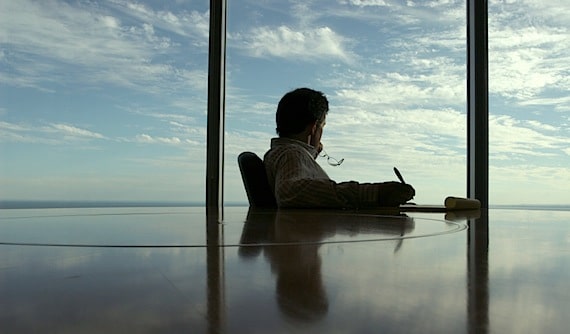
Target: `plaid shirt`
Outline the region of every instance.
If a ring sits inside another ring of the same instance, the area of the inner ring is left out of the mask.
[[[271,143],[271,148],[264,156],[264,163],[270,185],[274,193],[279,207],[310,208],[361,208],[378,206],[379,183],[359,183],[354,181],[338,183],[332,180],[315,160],[318,155],[317,151],[314,147],[297,140],[286,138],[272,138]]]

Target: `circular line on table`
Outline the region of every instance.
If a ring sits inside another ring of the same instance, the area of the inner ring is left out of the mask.
[[[199,248],[216,247],[220,248],[243,247],[258,247],[281,246],[291,246],[328,244],[357,243],[387,241],[407,239],[414,239],[437,236],[450,234],[462,231],[467,229],[467,225],[454,222],[445,221],[446,224],[452,224],[457,227],[451,230],[440,232],[417,235],[380,238],[374,238],[354,240],[338,240],[310,241],[284,242],[248,243],[235,243],[218,245],[198,244],[182,244],[178,245],[170,244],[159,244],[155,245],[149,244],[91,244],[87,243],[83,244],[79,243],[75,244],[69,243],[37,243],[15,242],[0,242],[0,245],[11,246],[24,246],[47,247],[66,247],[89,248]],[[429,221],[430,219],[423,218]]]

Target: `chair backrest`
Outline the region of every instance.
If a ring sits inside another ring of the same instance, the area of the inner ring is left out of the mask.
[[[238,157],[238,163],[244,185],[250,206],[260,208],[277,208],[275,197],[270,187],[263,162],[254,152],[242,152]]]

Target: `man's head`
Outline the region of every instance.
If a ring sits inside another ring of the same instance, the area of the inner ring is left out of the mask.
[[[308,126],[316,125],[323,125],[329,109],[328,105],[328,101],[326,97],[322,92],[307,88],[298,88],[284,95],[278,105],[276,114],[277,134],[281,137],[286,137],[299,134],[306,130]]]

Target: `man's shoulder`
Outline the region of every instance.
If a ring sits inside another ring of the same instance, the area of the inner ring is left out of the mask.
[[[272,144],[270,149],[266,152],[264,156],[264,160],[269,159],[277,159],[283,156],[291,156],[293,157],[298,156],[302,156],[311,153],[304,147],[300,143],[296,143],[293,141],[288,141],[284,140],[282,141],[272,140]]]
[[[273,147],[268,150],[265,154],[264,157],[264,163],[268,163],[275,162],[285,157],[294,156],[299,156],[302,152],[299,148],[283,146],[279,146],[277,147]]]

